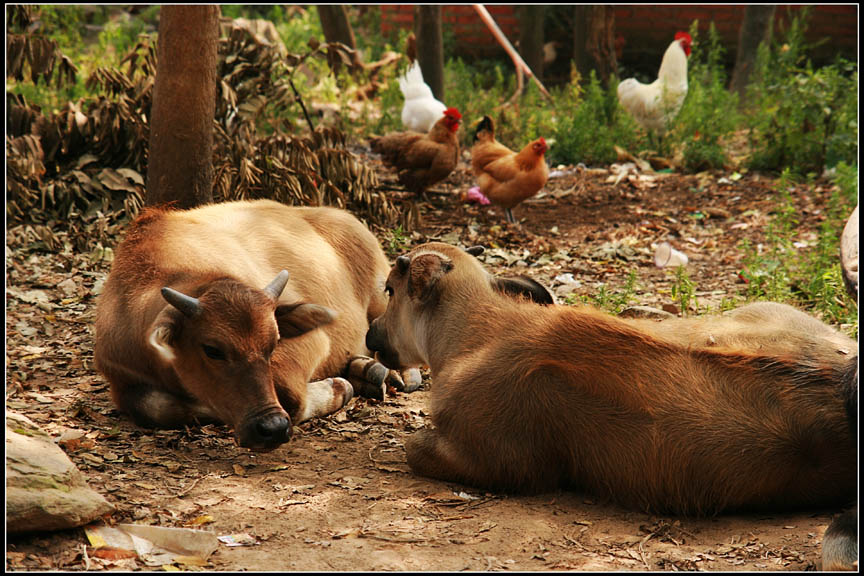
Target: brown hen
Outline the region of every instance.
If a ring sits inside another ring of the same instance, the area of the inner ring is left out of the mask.
[[[548,148],[544,138],[540,138],[530,143],[517,153],[496,141],[494,134],[494,123],[490,117],[485,115],[475,132],[472,150],[472,169],[478,183],[480,193],[486,197],[491,203],[504,208],[508,222],[515,222],[511,209],[523,201],[537,193],[547,183],[549,171],[544,156]]]
[[[457,165],[459,154],[459,146],[457,136],[461,115],[456,108],[447,108],[441,117],[426,134],[411,132],[395,132],[370,140],[372,150],[381,155],[383,162],[397,171],[400,183],[412,192],[419,193],[447,177]]]

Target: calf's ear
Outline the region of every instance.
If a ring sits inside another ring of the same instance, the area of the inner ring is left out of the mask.
[[[409,274],[409,295],[422,301],[428,301],[437,293],[436,286],[439,280],[452,270],[453,264],[451,260],[437,253],[426,253],[411,258]]]
[[[338,312],[329,308],[315,304],[301,303],[282,305],[277,306],[275,312],[280,338],[290,338],[299,336],[307,332],[331,323],[338,317]]]
[[[519,276],[511,278],[500,278],[496,277],[492,279],[493,287],[500,292],[510,295],[526,298],[536,303],[545,305],[554,304],[554,298],[550,292],[543,286],[534,280],[526,276]]]
[[[165,362],[171,363],[177,358],[174,350],[176,342],[181,330],[183,321],[183,313],[173,306],[165,306],[151,325],[148,333],[147,342]]]

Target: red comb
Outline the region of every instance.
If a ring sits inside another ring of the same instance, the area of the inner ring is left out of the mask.
[[[674,39],[675,40],[686,39],[688,43],[692,43],[692,38],[690,34],[686,32],[680,31],[675,34]]]
[[[444,111],[444,115],[458,120],[462,118],[462,116],[460,112],[454,107],[449,107],[451,108],[448,108]]]

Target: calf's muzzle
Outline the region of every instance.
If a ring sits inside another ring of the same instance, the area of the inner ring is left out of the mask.
[[[237,439],[240,446],[259,451],[269,451],[289,441],[292,433],[292,426],[290,418],[283,412],[271,412],[271,413],[249,419],[242,427],[237,435]]]
[[[389,368],[394,369],[402,368],[398,357],[398,353],[389,346],[386,335],[386,331],[380,328],[380,318],[375,320],[371,323],[366,335],[366,347],[374,353],[377,353],[377,357],[380,362]]]

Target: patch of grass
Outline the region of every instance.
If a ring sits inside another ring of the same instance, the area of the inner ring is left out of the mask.
[[[723,296],[719,305],[718,304],[717,312],[720,314],[736,309],[739,305],[739,302],[734,298],[730,298]]]
[[[748,281],[745,293],[748,300],[767,300],[791,303],[818,313],[827,323],[848,325],[851,332],[857,337],[858,315],[857,305],[845,290],[839,258],[840,235],[846,220],[857,202],[857,167],[842,163],[837,165],[837,174],[815,242],[804,244],[797,236],[797,213],[792,194],[796,192],[796,182],[790,169],[785,169],[776,186],[777,210],[767,229],[765,246],[753,246],[748,242],[743,242],[741,248],[745,254],[743,275]]]
[[[564,303],[571,306],[582,304],[586,304],[591,305],[615,315],[619,314],[636,300],[636,294],[637,272],[634,270],[629,273],[625,285],[619,290],[609,290],[606,284],[601,284],[595,294],[591,295],[582,295],[570,294],[565,298]]]
[[[750,299],[763,299],[780,302],[790,300],[792,295],[790,266],[795,255],[793,243],[794,232],[798,222],[796,209],[791,195],[794,190],[794,184],[791,171],[787,169],[782,174],[775,186],[776,201],[776,212],[774,218],[768,223],[765,245],[752,246],[748,240],[743,241],[741,247],[745,254],[744,261],[745,269],[742,274],[747,282],[746,296]]]
[[[691,304],[698,315],[699,307],[695,294],[696,286],[689,277],[684,266],[678,266],[675,270],[675,279],[671,287],[671,294],[673,298],[677,300],[682,315],[687,316],[690,310]]]

